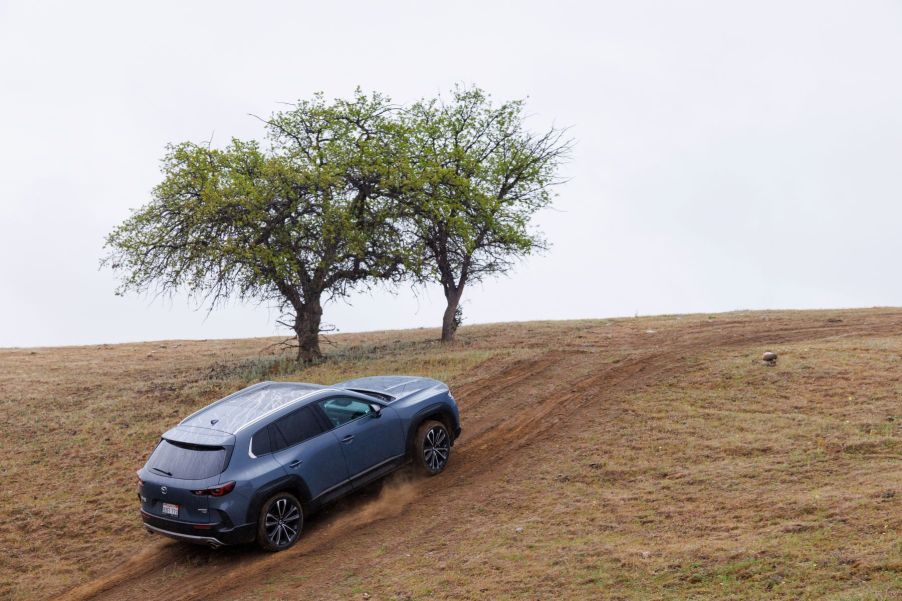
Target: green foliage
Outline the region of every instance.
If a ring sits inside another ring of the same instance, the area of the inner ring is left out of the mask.
[[[462,306],[459,304],[456,308],[454,313],[453,322],[453,328],[455,332],[463,324],[464,320]]]
[[[328,103],[320,96],[300,103],[292,110],[275,114],[267,123],[269,146],[265,151],[257,142],[234,140],[222,150],[188,142],[170,146],[162,162],[163,181],[153,190],[153,199],[108,235],[106,262],[122,275],[119,292],[185,288],[212,305],[229,297],[276,302],[292,319],[302,345],[314,346],[319,329],[322,294],[331,298],[346,295],[351,288],[401,276],[406,253],[388,192],[396,184],[391,181],[390,106],[384,96],[358,93],[354,100]],[[307,349],[316,357],[319,347]]]
[[[495,107],[488,95],[480,89],[456,87],[447,103],[440,98],[418,101],[401,117],[405,130],[405,168],[409,170],[406,209],[423,253],[416,273],[421,281],[439,281],[449,302],[443,326],[443,339],[450,339],[455,329],[453,319],[465,285],[510,270],[516,260],[546,246],[543,237],[529,226],[534,214],[552,201],[552,187],[561,182],[555,173],[571,147],[562,130],[552,128],[539,135],[526,130],[523,101],[510,101]]]
[[[294,110],[274,115],[267,125],[271,147],[265,152],[258,143],[235,140],[221,150],[188,142],[170,146],[162,162],[163,180],[153,191],[153,199],[108,235],[108,263],[124,274],[119,291],[185,287],[194,293],[211,294],[213,302],[234,294],[243,299],[283,299],[288,288],[295,289],[301,302],[322,291],[341,296],[356,281],[397,274],[401,256],[387,243],[397,236],[382,186],[387,170],[384,140],[367,133],[380,127],[381,115],[389,108],[384,97],[358,95],[354,101],[327,105],[321,97],[299,103]]]
[[[358,91],[352,99],[327,102],[320,94],[266,120],[267,144],[234,139],[222,149],[188,142],[168,146],[162,162],[163,179],[153,190],[152,199],[108,235],[104,262],[122,276],[117,292],[186,290],[212,307],[228,298],[275,303],[291,321],[282,323],[295,330],[304,361],[317,357],[322,301],[347,295],[353,289],[410,276],[418,282],[438,280],[445,290],[452,320],[465,284],[510,269],[514,260],[544,246],[542,238],[528,227],[533,213],[550,203],[557,165],[569,146],[557,129],[536,137],[524,129],[523,104],[518,100],[495,107],[482,90],[456,88],[449,103],[425,99],[402,111],[381,94],[366,95]]]

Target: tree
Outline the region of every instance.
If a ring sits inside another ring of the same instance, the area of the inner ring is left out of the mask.
[[[405,210],[423,254],[417,274],[419,282],[436,281],[441,285],[447,302],[442,321],[442,341],[452,341],[459,319],[459,306],[466,285],[493,275],[510,272],[516,260],[546,246],[541,234],[530,229],[531,216],[551,202],[553,186],[561,182],[555,172],[572,145],[562,131],[553,127],[539,134],[530,133],[524,126],[523,101],[513,101],[494,106],[489,96],[479,88],[455,88],[449,102],[433,99],[419,101],[403,114],[405,166],[408,176]]]
[[[265,151],[257,142],[234,140],[222,150],[188,142],[170,146],[162,162],[163,181],[153,189],[152,200],[112,231],[106,241],[107,255],[103,261],[120,274],[119,294],[130,290],[166,292],[184,288],[211,308],[228,298],[275,303],[284,314],[279,323],[293,329],[298,345],[298,360],[308,362],[322,357],[319,342],[323,302],[347,295],[352,289],[402,277],[408,244],[404,244],[390,191],[399,185],[392,170],[393,108],[382,95],[365,96],[359,91],[353,100],[328,103],[319,95],[265,121],[270,145]]]

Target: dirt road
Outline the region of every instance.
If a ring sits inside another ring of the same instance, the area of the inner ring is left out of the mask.
[[[365,491],[309,520],[303,539],[289,551],[269,556],[251,547],[213,550],[179,544],[145,534],[135,525],[135,536],[147,536],[147,549],[65,596],[69,600],[159,598],[171,600],[244,598],[258,595],[291,598],[330,598],[329,589],[337,581],[353,573],[365,590],[367,564],[386,570],[381,554],[397,550],[401,559],[394,569],[404,570],[404,556],[437,552],[436,539],[455,540],[472,534],[458,525],[498,509],[508,499],[499,484],[517,475],[513,466],[523,464],[523,457],[541,458],[567,452],[569,443],[587,421],[597,424],[622,422],[631,410],[624,398],[678,376],[713,352],[731,350],[746,352],[750,363],[764,350],[783,345],[850,338],[902,336],[902,311],[886,310],[872,312],[751,314],[747,316],[691,317],[636,323],[626,319],[558,329],[554,340],[532,340],[528,331],[521,333],[523,345],[535,347],[530,356],[503,362],[488,361],[452,386],[461,408],[464,432],[454,448],[450,467],[437,478],[415,479],[402,473],[378,490]],[[436,559],[437,570],[454,570],[445,561]],[[404,591],[390,594],[404,599]]]

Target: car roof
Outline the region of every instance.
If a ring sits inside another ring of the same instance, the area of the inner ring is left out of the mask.
[[[199,427],[217,430],[233,434],[248,424],[257,420],[261,417],[327,388],[319,384],[284,382],[262,382],[236,392],[198,411],[184,419],[179,425]]]

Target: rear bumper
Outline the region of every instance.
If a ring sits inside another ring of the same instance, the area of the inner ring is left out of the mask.
[[[165,518],[147,513],[141,509],[141,515],[146,529],[151,532],[161,534],[181,541],[200,544],[204,544],[214,547],[252,542],[256,535],[256,524],[251,523],[233,527],[222,524],[198,524]],[[202,528],[196,526],[210,526]]]
[[[144,525],[147,530],[153,533],[161,534],[171,538],[187,542],[201,544],[207,544],[213,548],[217,548],[226,544],[217,538],[208,536],[198,536],[185,534],[169,531],[150,525],[145,521]]]

